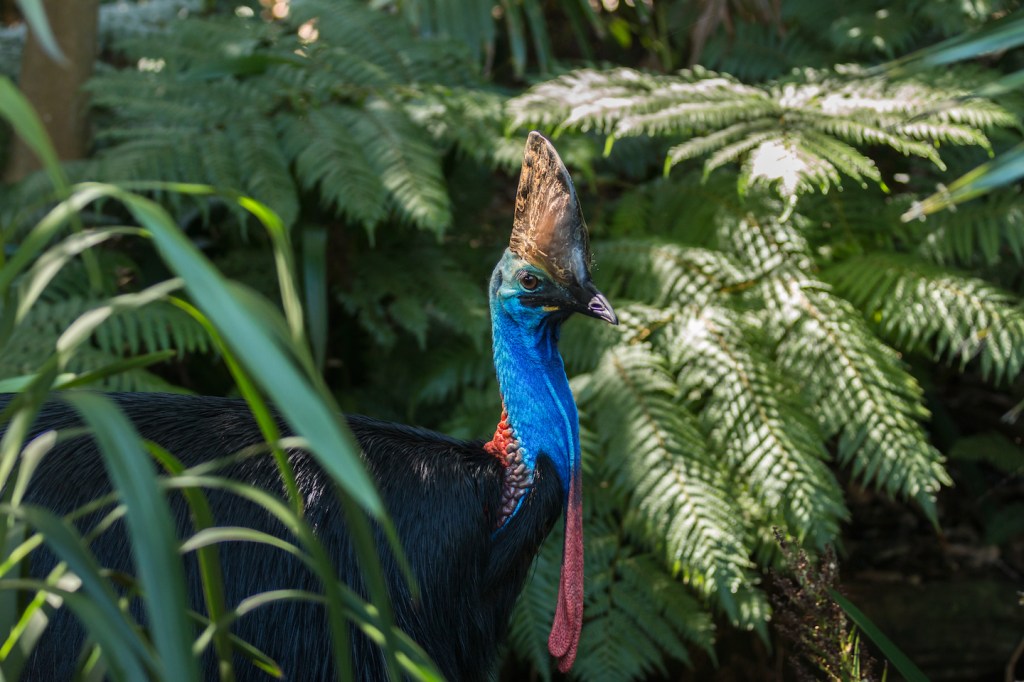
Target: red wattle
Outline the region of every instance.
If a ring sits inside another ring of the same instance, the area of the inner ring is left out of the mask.
[[[571,477],[565,517],[565,535],[561,573],[555,617],[549,639],[549,652],[558,659],[558,669],[565,674],[571,669],[576,656],[582,625],[584,606],[583,576],[584,571],[581,476],[575,471]]]

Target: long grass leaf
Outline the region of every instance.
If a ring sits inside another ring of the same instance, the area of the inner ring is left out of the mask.
[[[62,66],[67,65],[68,61],[59,46],[47,19],[42,0],[15,0],[31,31],[46,53],[56,62]]]
[[[150,231],[157,247],[165,261],[185,282],[186,288],[220,332],[235,354],[261,386],[277,398],[276,404],[289,423],[309,441],[314,457],[335,480],[346,494],[350,495],[375,517],[383,517],[384,509],[373,483],[361,462],[336,409],[330,409],[331,399],[320,394],[292,360],[296,354],[274,342],[257,316],[252,315],[252,306],[241,301],[214,267],[185,236],[166,212],[154,202],[107,185],[106,192],[122,201],[140,223]]]
[[[57,191],[59,196],[64,197],[68,195],[68,182],[60,165],[56,151],[52,144],[38,115],[25,97],[7,77],[0,77],[0,116],[8,121],[14,129],[15,134],[25,142],[41,161],[46,172]],[[31,9],[41,9],[37,0],[27,0]],[[32,21],[34,15],[28,14],[25,19]],[[45,16],[43,22],[45,26]]]
[[[47,510],[30,506],[7,508],[5,512],[25,521],[44,536],[47,543],[53,551],[81,581],[81,588],[88,597],[90,618],[82,621],[83,626],[98,641],[104,641],[110,648],[104,648],[108,657],[127,672],[157,669],[156,661],[117,604],[117,597],[107,581],[102,577],[100,567],[76,530],[67,522],[59,518]],[[53,587],[40,581],[27,581],[32,583],[32,591],[49,591]],[[0,585],[10,585],[19,581],[0,581]]]
[[[188,603],[183,566],[177,554],[177,538],[167,502],[160,493],[151,460],[146,454],[136,430],[110,399],[94,394],[69,392],[63,396],[93,430],[112,482],[127,508],[127,523],[132,543],[132,554],[139,578],[145,590],[145,601],[155,646],[160,656],[160,670],[168,680],[196,680],[199,676],[197,661],[191,654],[192,628],[182,607]]]
[[[830,595],[862,632],[866,634],[905,679],[908,682],[929,682],[927,677],[872,621],[851,602],[834,589],[829,589]]]

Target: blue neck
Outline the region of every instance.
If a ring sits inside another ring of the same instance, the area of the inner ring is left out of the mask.
[[[491,307],[494,363],[508,419],[524,451],[523,460],[529,470],[535,470],[537,457],[546,456],[554,465],[562,484],[563,492],[567,497],[571,475],[579,475],[580,453],[578,413],[557,346],[561,322],[550,316],[538,317],[537,313],[516,316],[517,309],[508,310],[492,292]]]

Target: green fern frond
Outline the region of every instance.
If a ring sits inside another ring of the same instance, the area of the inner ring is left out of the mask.
[[[629,297],[661,307],[677,302],[700,307],[708,304],[730,290],[741,288],[752,277],[752,272],[728,254],[718,251],[647,241],[623,241],[603,244],[601,251],[601,273],[604,280],[610,283],[606,288],[614,292],[628,292]]]
[[[289,167],[289,159],[282,151],[280,145],[270,142],[276,138],[273,124],[266,119],[246,116],[229,129],[229,140],[235,150],[238,165],[242,171],[243,185],[239,188],[246,194],[272,207],[285,225],[293,225],[298,218],[300,208],[298,194]],[[183,177],[201,177],[201,168],[189,169],[192,174]]]
[[[702,54],[701,63],[734,75],[746,81],[760,81],[781,76],[794,68],[808,64],[825,64],[834,58],[830,51],[817,43],[818,33],[787,29],[783,36],[774,23],[767,25],[745,21],[737,21],[733,32],[722,31],[711,38]],[[796,14],[805,18],[811,14],[830,14],[813,11]],[[784,15],[792,14],[788,4],[781,7]],[[791,18],[787,16],[786,23],[790,23]]]
[[[458,401],[451,404],[451,416],[442,422],[442,431],[455,437],[466,439],[477,439],[483,434],[492,432],[500,415],[502,406],[500,393],[496,379],[492,378],[483,388],[464,388]]]
[[[809,414],[808,406],[799,399],[796,387],[780,373],[765,353],[751,342],[757,339],[756,320],[744,321],[736,313],[720,308],[704,308],[697,315],[685,316],[673,326],[667,345],[678,353],[680,392],[694,403],[704,403],[699,418],[713,450],[723,452],[733,471],[749,486],[756,505],[767,514],[766,523],[792,528],[802,541],[807,539],[821,547],[838,534],[839,522],[847,516],[838,484],[825,464],[826,454],[821,435]]]
[[[950,362],[959,361],[961,369],[977,357],[984,378],[999,382],[1013,381],[1024,367],[1024,315],[1017,297],[983,280],[926,263],[909,256],[882,252],[851,259],[824,272],[825,279],[835,285],[838,292],[853,303],[896,346],[910,351],[924,346],[934,349],[934,355]]]
[[[487,336],[488,320],[481,284],[468,276],[448,255],[435,247],[422,246],[417,249],[376,249],[361,254],[352,266],[352,285],[350,289],[338,293],[338,298],[349,313],[356,316],[361,326],[383,347],[390,348],[396,343],[398,330],[410,334],[421,348],[425,347],[430,321],[437,322],[443,327],[479,345]]]
[[[1018,264],[1024,263],[1024,205],[1017,190],[991,194],[983,199],[970,202],[958,207],[956,211],[944,211],[930,216],[924,221],[913,223],[923,235],[919,240],[918,253],[929,260],[940,265],[960,265],[968,267],[979,265],[996,265],[1006,259]]]
[[[416,386],[408,393],[413,399],[413,406],[418,404],[433,405],[449,403],[462,391],[468,388],[480,388],[486,386],[493,377],[494,371],[490,356],[473,347],[469,342],[455,342],[433,349],[430,355],[430,362],[423,365]],[[496,420],[496,416],[492,414],[491,419]]]
[[[128,313],[114,315],[96,330],[95,338],[98,348],[122,356],[173,349],[186,353],[207,353],[213,349],[207,331],[185,311],[169,303],[158,301]]]
[[[207,332],[187,313],[166,302],[157,302],[145,307],[113,315],[97,328],[90,344],[82,345],[68,364],[68,372],[81,372],[99,369],[117,360],[140,353],[174,349],[183,352],[209,353],[211,346]],[[21,376],[35,371],[55,350],[57,339],[72,322],[105,301],[75,296],[68,298],[44,297],[37,302],[14,330],[0,354],[0,377]],[[172,390],[171,385],[149,372],[140,369],[107,378],[100,384],[111,390]]]
[[[790,288],[793,313],[800,316],[792,332],[778,348],[780,360],[787,371],[805,387],[807,401],[818,406],[817,415],[826,436],[838,434],[838,456],[840,463],[851,464],[853,473],[866,484],[874,483],[888,494],[914,498],[931,518],[935,519],[934,496],[940,486],[951,482],[942,465],[942,456],[929,442],[921,423],[928,415],[923,403],[921,388],[902,366],[896,353],[876,339],[850,304],[814,284],[803,284]]]
[[[741,622],[735,595],[753,591],[754,578],[749,572],[748,549],[744,546],[737,509],[717,465],[692,416],[679,402],[678,391],[662,360],[642,344],[612,349],[584,384],[578,398],[588,419],[603,426],[605,461],[619,488],[629,495],[629,506],[645,536],[660,545],[667,564],[688,584],[707,597],[715,599],[733,622],[748,626],[752,623]]]
[[[169,27],[164,40],[127,41],[124,46],[128,60],[138,68],[100,74],[91,84],[93,103],[108,114],[97,136],[101,151],[93,179],[203,182],[244,192],[273,208],[289,227],[298,220],[300,200],[298,188],[319,195],[323,207],[370,230],[392,216],[439,234],[452,224],[451,206],[441,164],[462,110],[472,117],[473,136],[458,137],[467,146],[498,128],[493,95],[487,112],[467,106],[471,92],[456,100],[462,104],[449,111],[437,89],[471,89],[477,81],[472,69],[463,68],[465,53],[454,43],[434,40],[410,40],[413,31],[403,21],[353,1],[295,0],[285,20],[270,22],[242,17],[176,21]],[[305,42],[296,32],[306,22],[318,36]],[[436,129],[438,119],[447,119],[446,133]],[[473,147],[482,157],[488,148]]]
[[[802,404],[814,406],[813,413],[826,439],[838,435],[838,459],[866,483],[874,483],[891,495],[911,496],[934,519],[934,493],[950,480],[942,465],[942,457],[929,442],[921,423],[929,415],[923,404],[921,387],[902,365],[895,351],[879,341],[851,304],[830,292],[813,273],[813,260],[807,241],[793,225],[750,219],[731,230],[730,242],[745,260],[768,265],[755,290],[772,313],[764,319],[764,332],[779,342],[774,352],[782,371],[802,387]]]
[[[940,144],[990,147],[985,130],[995,127],[1014,127],[1019,122],[1011,112],[991,102],[968,97],[969,93],[956,87],[909,80],[893,84],[879,78],[869,78],[850,68],[830,72],[802,69],[785,78],[756,87],[700,68],[663,76],[620,68],[607,71],[579,70],[538,85],[510,102],[512,125],[601,132],[613,140],[634,135],[690,139],[673,147],[666,158],[666,170],[689,159],[706,155],[705,176],[724,165],[742,164],[741,185],[760,182],[775,183],[786,198],[839,185],[841,176],[882,184],[881,174],[873,161],[853,146],[882,145],[905,155],[925,158],[941,169],[945,168],[936,145]]]
[[[359,117],[354,130],[356,140],[364,149],[399,214],[420,226],[441,234],[451,222],[451,208],[442,172],[440,155],[431,142],[401,110],[384,100],[379,100],[368,104]]]
[[[309,191],[318,189],[323,204],[334,209],[337,213],[365,225],[371,232],[386,216],[387,192],[369,161],[361,145],[354,140],[354,129],[358,111],[345,106],[326,106],[311,110],[300,116],[289,116],[282,121],[283,141],[287,154],[295,159],[295,173],[304,190]]]

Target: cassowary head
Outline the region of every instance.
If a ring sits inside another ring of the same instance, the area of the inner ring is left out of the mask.
[[[531,132],[527,142],[516,200],[513,228],[509,246],[495,273],[493,296],[509,313],[512,318],[524,326],[533,327],[552,322],[557,323],[576,312],[617,324],[617,316],[607,300],[592,282],[590,273],[591,255],[587,228],[570,175],[551,142],[537,132]]]
[[[505,462],[507,473],[503,492],[501,524],[507,524],[519,513],[528,490],[534,485],[537,458],[544,457],[554,465],[562,489],[565,513],[565,540],[558,600],[548,647],[565,673],[575,659],[583,619],[583,571],[582,498],[578,415],[557,347],[560,325],[574,311],[617,325],[617,316],[604,295],[593,285],[590,272],[591,258],[588,233],[571,178],[550,141],[533,131],[528,138],[516,202],[511,240],[491,279],[491,303],[495,362],[505,410],[494,439],[486,448]]]

